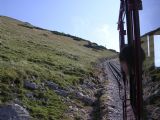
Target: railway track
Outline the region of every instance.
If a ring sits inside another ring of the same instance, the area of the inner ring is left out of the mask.
[[[107,63],[108,69],[110,73],[113,77],[113,78],[116,82],[118,86],[119,97],[120,99],[123,103],[123,120],[135,120],[132,108],[130,104],[130,99],[128,98],[129,94],[130,93],[126,91],[129,91],[127,87],[127,86],[124,85],[123,82],[121,71],[120,66],[117,62],[113,61],[108,61]]]
[[[107,64],[110,71],[116,80],[119,86],[122,87],[123,87],[122,80],[121,82],[122,77],[120,67],[119,67],[112,62],[109,61]]]

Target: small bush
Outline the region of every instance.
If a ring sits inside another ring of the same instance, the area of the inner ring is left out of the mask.
[[[106,50],[106,48],[104,46],[98,45],[95,43],[88,42],[87,46],[86,43],[84,46],[88,48],[92,48],[94,50]]]

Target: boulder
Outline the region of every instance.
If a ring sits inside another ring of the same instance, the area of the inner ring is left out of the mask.
[[[83,97],[82,101],[86,104],[91,106],[92,105],[94,104],[95,100],[95,99],[87,97]]]
[[[89,105],[93,105],[95,100],[95,99],[88,96],[89,95],[84,95],[83,93],[79,92],[76,93],[76,98],[80,100],[86,104]]]
[[[84,96],[82,92],[78,92],[77,91],[76,96],[78,99],[83,99]]]
[[[29,81],[25,81],[24,83],[24,87],[28,88],[29,89],[35,90],[38,89],[38,85],[36,83]]]
[[[50,81],[46,81],[47,86],[51,89],[55,90],[59,89],[59,85],[58,85],[55,83]]]
[[[0,108],[0,120],[30,120],[31,118],[31,117],[26,109],[25,109],[21,106],[17,104],[12,103],[12,104],[5,105],[1,105]]]
[[[69,95],[69,92],[64,90],[58,89],[59,90],[55,90],[55,94],[56,93],[61,96],[66,97]]]
[[[33,93],[26,93],[26,97],[31,98],[29,99],[34,99],[34,97]]]

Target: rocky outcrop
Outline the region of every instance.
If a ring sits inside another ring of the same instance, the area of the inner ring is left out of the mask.
[[[56,93],[61,96],[66,97],[69,95],[70,91],[66,90],[65,89],[61,87],[57,84],[51,81],[45,81],[46,85],[47,86],[51,89]]]
[[[38,85],[36,83],[29,81],[25,81],[24,83],[24,87],[28,88],[29,89],[34,90],[38,89]]]
[[[153,77],[150,76],[154,76],[149,74],[150,73],[145,73],[144,76],[143,84],[144,90],[143,89],[144,97],[143,95],[144,101],[145,119],[150,120],[159,120],[160,118],[160,80],[158,79],[156,79]]]
[[[1,105],[0,108],[0,120],[30,120],[31,118],[31,117],[26,109],[21,106],[17,104],[12,103],[12,104],[5,105]]]
[[[36,83],[32,81],[28,80],[25,80],[24,83],[24,87],[31,90],[37,90],[37,89],[41,90],[45,90],[45,83],[41,82],[43,83]]]
[[[94,104],[95,101],[95,97],[90,97],[86,95],[82,94],[84,93],[78,92],[75,94],[76,99],[79,99],[80,100],[87,105],[91,105],[90,106]]]

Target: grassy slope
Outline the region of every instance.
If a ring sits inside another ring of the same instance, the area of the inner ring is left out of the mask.
[[[58,84],[63,87],[77,84],[78,80],[91,73],[92,69],[91,63],[94,63],[99,58],[115,55],[113,52],[105,50],[99,50],[88,48],[84,46],[88,44],[86,40],[77,41],[70,37],[62,36],[54,34],[51,31],[38,29],[33,26],[29,24],[6,17],[0,17],[0,83],[0,103],[11,101],[16,99],[26,106],[29,110],[34,118],[41,119],[59,119],[64,111],[67,107],[61,100],[59,96],[52,91],[47,88],[43,91],[37,90],[31,90],[25,89],[23,85],[25,80],[29,80],[34,82],[38,84],[46,80],[52,81]],[[34,95],[37,99],[44,98],[48,99],[47,103],[40,100],[35,101],[30,99],[26,97],[26,93],[34,93]]]

